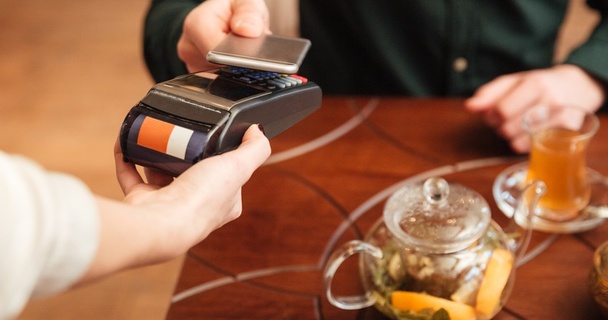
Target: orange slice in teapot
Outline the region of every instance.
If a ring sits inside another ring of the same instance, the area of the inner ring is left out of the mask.
[[[495,249],[492,254],[487,265],[484,278],[480,285],[477,297],[476,309],[478,313],[483,316],[492,316],[493,314],[499,306],[503,290],[506,285],[511,273],[513,265],[513,255],[510,251],[502,249]]]
[[[471,320],[476,319],[475,309],[468,305],[450,300],[429,295],[430,294],[406,291],[393,291],[391,298],[391,302],[394,307],[400,310],[419,312],[426,309],[430,309],[436,311],[442,308],[446,310],[452,320]]]

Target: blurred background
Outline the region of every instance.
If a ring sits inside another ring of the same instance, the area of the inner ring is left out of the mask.
[[[0,0],[0,126],[0,149],[10,153],[21,154],[34,159],[48,169],[70,173],[85,181],[95,193],[120,200],[122,194],[114,176],[113,148],[121,123],[129,109],[144,96],[153,83],[144,66],[141,50],[142,21],[149,0],[103,0],[83,1],[65,0],[43,1],[18,1]],[[180,269],[180,260],[167,264],[125,272],[87,287],[51,298],[33,301],[24,312],[20,319],[163,319]]]
[[[26,1],[0,0],[0,116],[0,150],[33,158],[48,169],[73,174],[89,185],[93,192],[111,198],[120,199],[122,194],[115,179],[112,150],[122,121],[128,110],[144,96],[153,83],[144,65],[141,49],[142,21],[150,0],[90,0],[86,1],[64,0],[32,0]],[[165,264],[124,272],[89,286],[56,296],[31,302],[19,319],[164,319],[182,263],[181,258]],[[583,0],[572,0],[573,5],[556,54],[557,61],[583,39],[598,18],[583,6]],[[271,22],[273,33],[297,35],[297,0],[267,0],[273,18]]]

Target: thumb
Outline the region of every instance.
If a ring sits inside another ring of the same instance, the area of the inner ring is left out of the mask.
[[[230,23],[231,31],[241,36],[248,37],[258,37],[265,33],[269,33],[269,14],[265,2],[262,0],[236,0],[233,6],[233,14]]]
[[[270,142],[258,126],[252,125],[245,133],[241,144],[235,149],[222,154],[216,155],[205,159],[195,164],[175,179],[171,186],[182,185],[187,189],[196,188],[204,188],[209,185],[209,181],[215,181],[215,184],[223,185],[226,190],[233,190],[229,188],[239,188],[246,183],[255,170],[262,165],[269,156],[271,152]]]
[[[256,168],[262,165],[264,162],[271,154],[271,149],[269,141],[265,134],[261,125],[251,125],[245,133],[241,145],[236,149],[231,152],[243,153],[243,158],[250,162],[252,169]]]

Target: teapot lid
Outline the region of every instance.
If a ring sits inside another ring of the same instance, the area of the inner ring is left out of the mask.
[[[491,220],[491,213],[488,203],[479,193],[457,184],[450,184],[442,178],[429,178],[422,184],[415,184],[406,186],[398,190],[389,198],[384,209],[384,221],[391,233],[403,242],[406,246],[410,246],[420,250],[435,253],[448,253],[464,249],[480,238],[486,232]]]

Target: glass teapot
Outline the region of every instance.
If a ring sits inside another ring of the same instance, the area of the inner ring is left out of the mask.
[[[510,224],[503,230],[491,217],[489,205],[481,195],[476,192],[458,184],[450,184],[442,178],[429,178],[425,182],[405,186],[398,190],[388,199],[384,208],[383,218],[376,222],[364,241],[354,240],[345,244],[335,251],[329,259],[324,272],[324,284],[327,297],[332,304],[342,309],[353,310],[375,305],[381,312],[394,319],[491,319],[504,306],[513,286],[515,263],[525,251],[530,239],[533,212],[538,200],[545,191],[544,183],[535,180],[521,190]],[[333,278],[340,265],[349,257],[361,253],[359,266],[365,294],[357,296],[335,296],[331,288]],[[515,221],[516,215],[525,217],[524,228],[519,227]]]

